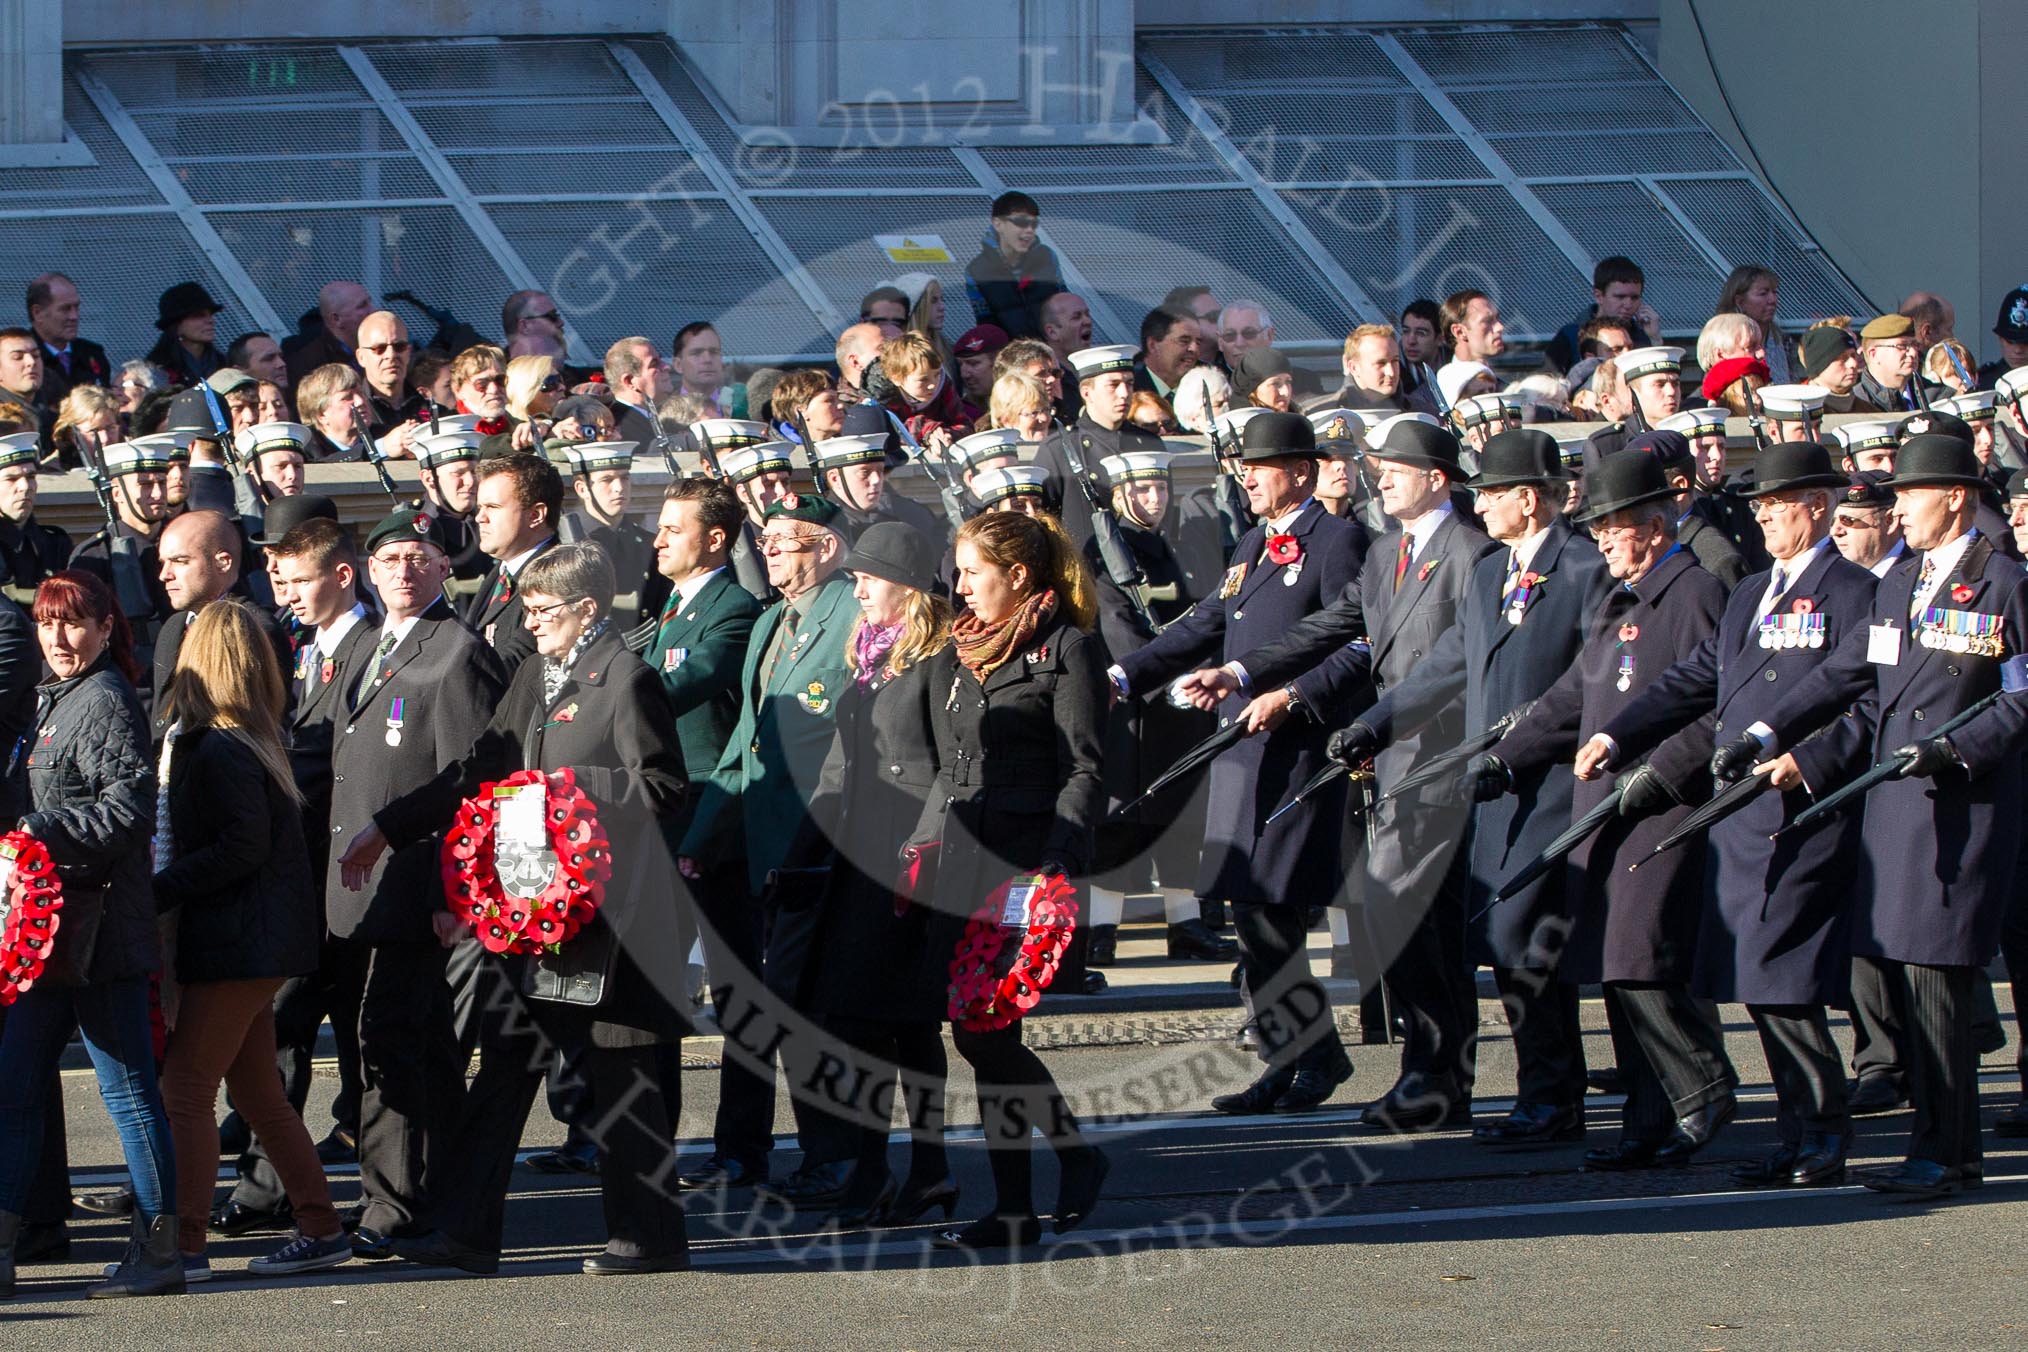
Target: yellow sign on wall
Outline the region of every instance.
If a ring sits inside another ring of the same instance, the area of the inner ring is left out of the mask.
[[[900,264],[951,263],[953,259],[939,235],[883,235],[874,237],[876,245],[894,262]]]

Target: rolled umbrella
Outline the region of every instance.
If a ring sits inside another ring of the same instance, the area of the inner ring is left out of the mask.
[[[1117,821],[1173,784],[1196,771],[1246,737],[1245,724],[1241,719],[1235,718],[1188,750],[1170,767],[1155,779],[1140,795],[1110,812],[1107,820]]]
[[[1678,828],[1657,844],[1649,854],[1631,863],[1627,868],[1631,872],[1697,835],[1743,808],[1769,786],[1769,775],[1755,774],[1733,783],[1687,816]]]
[[[1631,773],[1621,778],[1608,796],[1545,846],[1543,850],[1500,888],[1491,901],[1471,918],[1474,923],[1496,906],[1516,895],[1551,869],[1618,815],[1622,786],[1632,777]]]
[[[1912,757],[1897,752],[1838,789],[1822,798],[1774,834],[1775,840],[1790,832],[1803,829],[1841,810],[1849,803],[1861,797],[1879,784],[1900,775]],[[1931,733],[1928,740],[1946,736],[1962,727],[1997,702],[2005,690],[1994,691],[1967,707]]]
[[[1487,729],[1468,738],[1457,747],[1432,759],[1380,795],[1380,801],[1385,801],[1430,783],[1439,781],[1462,769],[1469,760],[1492,747],[1531,709],[1534,701],[1529,701],[1504,715]]]
[[[1351,767],[1342,762],[1333,760],[1304,783],[1290,800],[1274,811],[1263,825],[1271,825],[1279,818],[1291,811],[1325,787],[1350,773]]]

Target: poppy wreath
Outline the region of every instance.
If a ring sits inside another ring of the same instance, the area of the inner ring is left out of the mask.
[[[500,954],[556,953],[598,912],[611,871],[611,845],[592,804],[568,768],[550,774],[530,768],[482,785],[476,797],[463,801],[444,839],[439,858],[448,909],[469,924],[486,950]],[[546,785],[545,821],[556,866],[547,888],[533,899],[512,898],[501,886],[495,867],[496,787]]]
[[[51,953],[63,903],[60,878],[44,844],[18,829],[0,836],[0,853],[12,857],[14,868],[6,887],[4,923],[0,923],[0,1006],[10,1005],[40,978]]]
[[[1072,936],[1078,911],[1074,888],[1064,876],[1023,874],[999,886],[969,920],[949,967],[948,1017],[971,1032],[1004,1029],[1033,1009],[1054,978]],[[1029,907],[1029,923],[1024,932],[1011,929],[1000,920],[1010,888],[1030,885],[1038,887]],[[1018,951],[1008,961],[1004,952],[1017,932],[1021,935]]]

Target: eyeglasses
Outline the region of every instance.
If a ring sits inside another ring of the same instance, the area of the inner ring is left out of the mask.
[[[1222,339],[1229,342],[1236,340],[1252,341],[1262,336],[1264,329],[1257,327],[1249,326],[1244,328],[1223,330],[1221,334]]]
[[[1880,529],[1886,524],[1887,513],[1883,508],[1865,514],[1841,512],[1835,516],[1835,523],[1849,528],[1864,529]]]
[[[1918,345],[1912,342],[1902,341],[1886,341],[1871,344],[1875,350],[1892,352],[1904,354],[1911,354],[1918,351]]]
[[[547,623],[558,611],[577,605],[590,598],[580,597],[570,600],[562,601],[548,605],[538,606],[524,603],[524,613],[539,623]]]
[[[800,552],[807,548],[814,548],[820,537],[812,534],[795,535],[785,534],[763,535],[760,542],[763,552]]]
[[[485,373],[471,377],[469,384],[476,389],[498,388],[502,382],[502,377],[497,374]]]
[[[413,349],[413,343],[407,340],[399,340],[386,343],[367,345],[363,345],[359,350],[379,356],[384,355],[390,351],[399,354],[407,354]]]
[[[544,379],[538,387],[541,392],[557,392],[566,389],[564,378],[560,375],[550,375]]]
[[[436,563],[436,556],[420,552],[398,554],[375,554],[372,561],[391,572],[424,573],[432,569]]]
[[[1801,508],[1804,504],[1794,501],[1785,501],[1764,497],[1752,499],[1750,506],[1752,515],[1757,519],[1763,517],[1771,517]]]

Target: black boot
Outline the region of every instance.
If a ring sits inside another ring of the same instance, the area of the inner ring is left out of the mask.
[[[22,1219],[18,1214],[0,1211],[0,1299],[10,1299],[15,1293],[15,1263],[14,1252],[16,1240],[22,1224]]]
[[[137,1213],[134,1234],[126,1254],[111,1278],[87,1289],[90,1298],[117,1298],[180,1294],[186,1290],[183,1261],[178,1248],[179,1221],[174,1215],[162,1214],[145,1223]]]
[[[1167,956],[1171,959],[1182,959],[1200,961],[1232,961],[1237,955],[1237,945],[1234,940],[1221,938],[1211,933],[1202,920],[1192,919],[1169,925],[1167,929]]]
[[[1116,964],[1117,925],[1091,926],[1089,949],[1086,960],[1088,967],[1110,967]]]
[[[1199,917],[1207,929],[1215,934],[1224,934],[1230,927],[1229,914],[1224,900],[1198,897]]]

